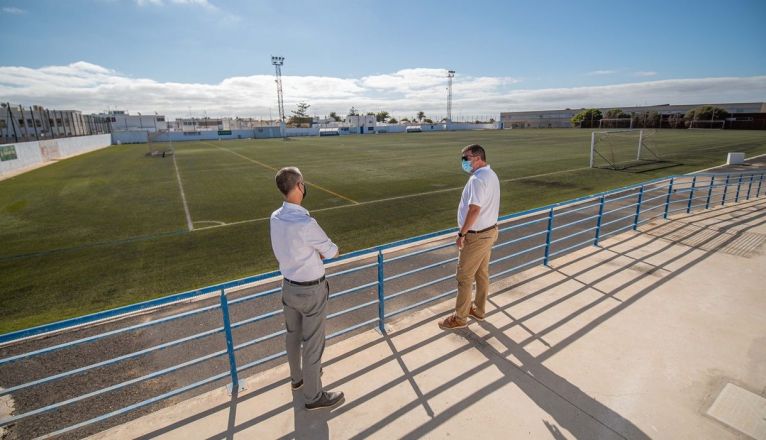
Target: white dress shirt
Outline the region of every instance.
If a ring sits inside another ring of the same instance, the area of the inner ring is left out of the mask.
[[[463,190],[457,214],[458,225],[459,229],[463,227],[468,211],[470,205],[476,205],[480,207],[479,215],[470,229],[476,231],[482,230],[491,227],[497,223],[499,213],[500,193],[499,180],[495,172],[491,169],[489,165],[476,169],[472,174]]]
[[[284,201],[282,207],[273,212],[270,218],[270,231],[272,248],[283,276],[291,281],[304,282],[317,280],[325,274],[322,258],[331,258],[337,255],[339,249],[330,239],[306,209],[299,205]]]

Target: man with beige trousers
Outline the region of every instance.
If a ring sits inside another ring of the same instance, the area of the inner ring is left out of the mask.
[[[438,324],[443,329],[454,329],[467,327],[469,315],[476,320],[483,320],[489,289],[489,264],[492,247],[498,237],[497,221],[499,212],[500,190],[498,177],[486,161],[486,152],[478,143],[462,148],[462,169],[471,175],[463,190],[457,214],[459,231],[456,243],[459,250],[459,258],[456,276],[458,287],[455,313]],[[475,299],[472,304],[472,284],[476,281],[476,292]]]

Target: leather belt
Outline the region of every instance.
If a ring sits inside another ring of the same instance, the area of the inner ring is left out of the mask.
[[[489,227],[478,231],[472,230],[467,231],[467,233],[471,233],[473,234],[486,232],[491,230],[497,227],[496,223],[495,225]]]
[[[285,281],[291,284],[302,286],[310,286],[317,285],[322,282],[327,278],[323,275],[322,277],[316,280],[303,282],[293,281],[286,278],[284,278]]]

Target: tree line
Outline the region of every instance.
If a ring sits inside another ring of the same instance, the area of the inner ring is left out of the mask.
[[[627,113],[618,108],[609,110],[603,113],[597,108],[584,109],[571,118],[571,122],[575,127],[584,128],[598,128],[601,119],[621,119],[630,120],[632,128],[690,128],[692,121],[702,121],[723,120],[730,116],[729,112],[720,107],[709,105],[703,105],[690,110],[683,114],[672,114],[665,117],[656,111],[635,112]]]

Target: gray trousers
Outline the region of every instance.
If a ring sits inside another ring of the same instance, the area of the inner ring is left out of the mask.
[[[325,346],[325,332],[326,308],[329,297],[329,285],[326,280],[316,285],[310,286],[299,286],[283,281],[282,286],[282,299],[286,328],[286,349],[292,383],[296,383],[303,380],[304,384],[303,391],[306,403],[312,403],[320,398],[323,390],[320,374],[321,368],[321,360]]]

